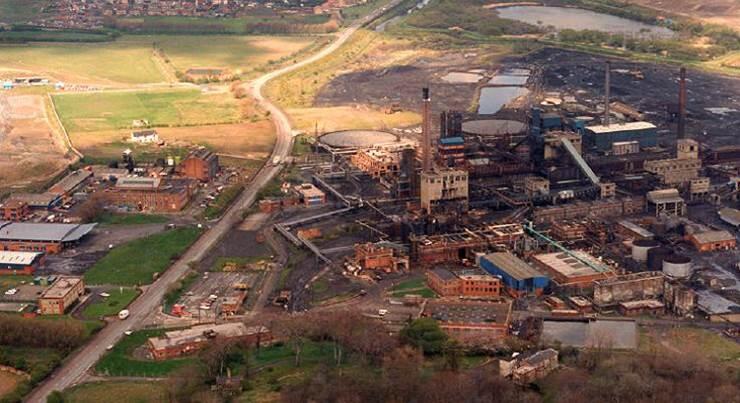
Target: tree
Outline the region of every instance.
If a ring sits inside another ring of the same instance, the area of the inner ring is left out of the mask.
[[[448,339],[447,334],[442,330],[434,319],[428,318],[420,318],[413,321],[401,330],[400,335],[402,342],[421,348],[425,354],[438,354],[442,352],[444,346]]]
[[[202,369],[195,365],[189,365],[181,368],[173,373],[166,381],[167,389],[168,401],[175,403],[194,403],[198,401],[194,396],[197,392],[205,387],[205,379],[203,376]]]
[[[60,391],[56,390],[51,392],[46,401],[48,403],[64,403],[65,401],[64,395]]]

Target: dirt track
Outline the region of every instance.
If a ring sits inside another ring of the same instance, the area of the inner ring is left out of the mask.
[[[9,96],[0,94],[0,158],[0,189],[27,186],[36,181],[41,181],[57,172],[70,162],[65,146],[61,138],[54,130],[50,124],[44,98],[38,95]]]

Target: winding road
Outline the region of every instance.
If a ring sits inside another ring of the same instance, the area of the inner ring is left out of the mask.
[[[46,380],[42,383],[26,398],[26,402],[45,403],[47,397],[52,391],[65,389],[84,381],[92,367],[105,354],[107,346],[117,343],[127,330],[141,328],[146,322],[148,317],[157,310],[169,286],[182,278],[189,269],[189,263],[200,260],[235,225],[242,221],[242,211],[250,207],[255,201],[258,191],[268,184],[282,169],[282,165],[275,165],[268,162],[255,176],[239,197],[218,222],[209,229],[165,272],[152,284],[146,287],[144,291],[129,307],[131,314],[129,318],[123,321],[115,320],[109,323],[84,346],[76,351]],[[269,161],[278,156],[281,162],[290,154],[293,143],[292,129],[289,118],[283,110],[263,96],[262,91],[265,85],[271,80],[315,62],[333,53],[345,43],[358,29],[377,18],[390,9],[399,4],[402,0],[394,0],[387,5],[358,20],[341,32],[334,42],[306,59],[266,74],[247,84],[250,93],[257,101],[260,107],[268,111],[275,126],[277,139]]]

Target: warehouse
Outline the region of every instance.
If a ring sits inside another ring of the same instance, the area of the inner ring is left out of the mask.
[[[727,231],[723,230],[715,230],[692,234],[689,236],[689,240],[696,249],[700,252],[709,252],[721,250],[728,250],[735,249],[736,245],[736,239],[734,235]]]
[[[0,251],[0,275],[31,275],[38,267],[42,261],[43,257],[43,254],[38,252],[26,252],[4,251]]]
[[[481,268],[490,274],[501,278],[508,293],[514,297],[518,297],[532,294],[539,295],[543,293],[549,282],[549,278],[542,274],[520,259],[509,252],[498,252],[485,255],[480,257],[479,264]]]
[[[459,301],[451,300],[438,300],[428,302],[424,309],[423,316],[432,318],[438,321],[440,328],[459,341],[472,344],[483,344],[500,341],[507,336],[511,317],[512,302]]]
[[[657,145],[657,127],[651,123],[647,122],[629,122],[617,124],[602,125],[586,127],[585,143],[590,146],[602,151],[610,150],[614,142],[619,142],[638,141],[641,148],[654,147]]]
[[[740,228],[740,210],[735,209],[731,208],[722,208],[718,213],[721,220],[731,225],[736,228]]]
[[[608,267],[589,254],[582,251],[574,251],[570,253],[559,252],[534,255],[533,259],[537,266],[550,276],[553,282],[562,287],[569,287],[588,288],[592,286],[593,281],[606,279],[614,276],[613,271]]]
[[[58,224],[36,223],[15,223],[0,221],[0,250],[17,251],[28,251],[43,252],[51,254],[59,253],[64,249],[78,244],[98,224]]]

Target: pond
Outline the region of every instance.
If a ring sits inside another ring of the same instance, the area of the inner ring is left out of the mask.
[[[621,34],[637,36],[644,38],[659,38],[663,39],[673,37],[677,34],[668,28],[656,26],[624,18],[576,8],[537,6],[513,6],[497,9],[498,13],[501,18],[514,20],[542,27],[552,26],[557,30],[569,29],[578,30],[594,30],[616,34]]]
[[[528,94],[529,90],[526,88],[518,86],[505,86],[501,87],[485,87],[481,89],[479,103],[478,114],[484,115],[489,114],[495,114],[507,104],[519,97]]]

